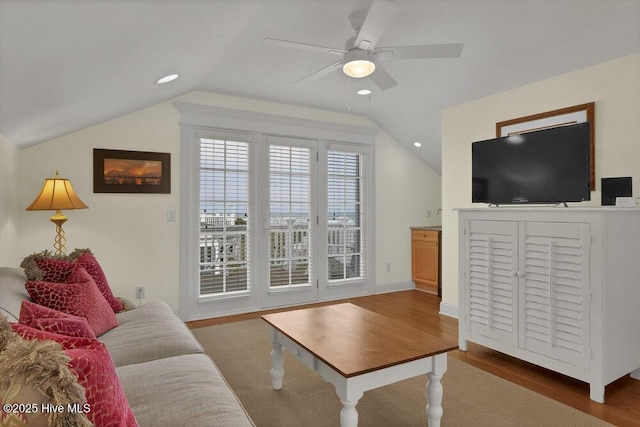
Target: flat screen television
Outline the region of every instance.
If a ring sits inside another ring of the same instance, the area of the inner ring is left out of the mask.
[[[561,203],[590,200],[590,137],[589,122],[582,123],[476,142],[472,143],[472,201],[493,204]]]

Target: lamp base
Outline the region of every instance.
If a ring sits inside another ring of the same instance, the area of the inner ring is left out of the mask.
[[[64,256],[66,253],[66,240],[64,231],[62,226],[68,219],[62,212],[58,210],[50,219],[56,226],[56,236],[54,244],[55,252],[55,256]]]

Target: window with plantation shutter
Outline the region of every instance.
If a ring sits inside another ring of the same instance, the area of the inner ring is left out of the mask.
[[[248,215],[249,209],[249,153],[248,144],[244,142],[202,138],[200,142],[200,186],[199,190],[200,236],[200,296],[220,295],[249,290],[249,235],[250,219]]]
[[[328,218],[327,231],[328,277],[329,281],[359,278],[364,278],[365,263],[362,227],[363,221],[363,155],[359,153],[329,150],[327,162],[328,167],[327,198]]]
[[[310,223],[313,214],[311,202],[312,195],[311,156],[311,148],[302,146],[269,144],[269,228],[270,250],[269,259],[270,287],[279,288],[310,284],[313,266],[311,249],[314,242],[311,234]]]

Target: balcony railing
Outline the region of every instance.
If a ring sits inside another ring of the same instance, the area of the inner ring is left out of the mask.
[[[210,216],[200,220],[200,294],[218,294],[226,292],[243,291],[248,290],[247,273],[248,236],[247,226],[242,218]],[[300,224],[291,221],[287,224],[270,226],[270,286],[280,286],[294,284],[309,283],[309,260],[310,252],[308,223]],[[327,238],[329,262],[329,279],[335,279],[353,277],[358,274],[360,258],[359,251],[360,230],[337,225],[329,227]]]

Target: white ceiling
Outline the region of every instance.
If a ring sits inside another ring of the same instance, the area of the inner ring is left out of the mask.
[[[441,148],[440,117],[441,109],[640,51],[640,0],[393,0],[401,6],[377,45],[390,46],[464,42],[460,59],[387,60],[383,66],[399,84],[383,93],[374,86],[371,98],[354,95],[354,83],[339,71],[320,78],[291,85],[294,81],[336,61],[336,56],[263,44],[262,39],[269,37],[339,48],[354,34],[347,17],[359,9],[369,9],[369,0],[0,0],[0,133],[19,147],[26,147],[195,90],[202,90],[364,115],[439,173]],[[170,84],[156,85],[154,80],[173,71],[182,76]],[[424,143],[420,150],[413,146],[414,140]]]

